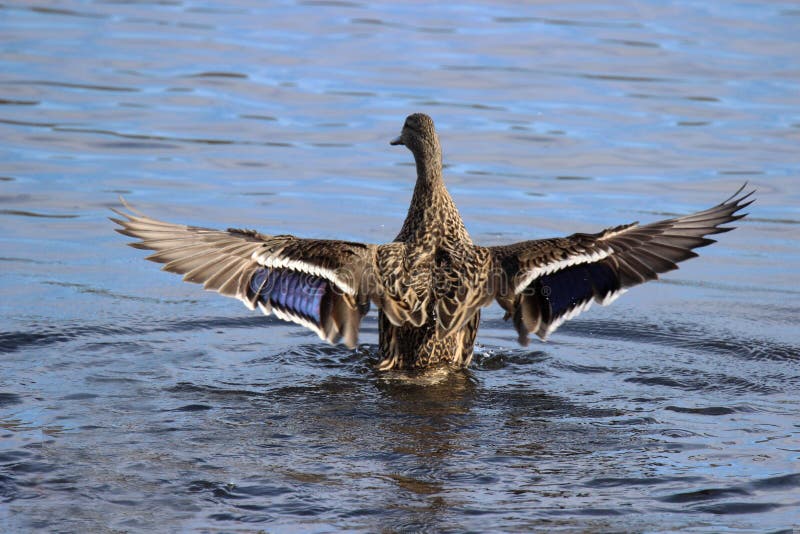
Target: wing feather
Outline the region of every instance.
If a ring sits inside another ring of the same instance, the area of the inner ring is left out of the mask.
[[[162,270],[182,275],[185,281],[202,284],[205,289],[239,299],[250,309],[259,308],[266,314],[274,313],[278,317],[307,327],[329,342],[336,343],[341,337],[350,348],[357,343],[359,324],[369,307],[369,285],[366,281],[375,255],[375,245],[329,240],[303,239],[287,235],[265,235],[252,230],[230,229],[224,231],[170,223],[154,219],[130,207],[122,200],[127,211],[112,209],[120,217],[109,217],[120,227],[115,230],[124,235],[138,239],[131,247],[155,251],[145,259],[164,264]]]
[[[659,274],[677,269],[680,262],[698,255],[692,250],[716,242],[706,236],[730,231],[734,227],[722,226],[745,217],[740,211],[751,204],[754,191],[741,194],[746,184],[727,200],[713,207],[689,215],[642,225],[635,223],[615,227],[596,234],[577,234],[564,238],[528,241],[505,246],[489,247],[493,255],[496,275],[495,298],[507,312],[506,318],[512,318],[521,343],[525,344],[531,331],[544,339],[562,323],[588,308],[593,301],[604,305],[610,303],[628,288],[658,278]]]

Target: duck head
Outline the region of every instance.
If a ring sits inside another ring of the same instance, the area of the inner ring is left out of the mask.
[[[420,113],[415,113],[408,116],[406,119],[400,135],[389,143],[392,145],[405,145],[415,156],[424,155],[431,157],[440,156],[440,151],[439,142],[435,130],[433,121],[428,115]]]

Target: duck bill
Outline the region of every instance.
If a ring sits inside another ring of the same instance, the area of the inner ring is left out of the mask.
[[[403,141],[402,140],[402,136],[399,136],[394,139],[390,141],[390,145],[396,146],[397,145],[404,145]]]

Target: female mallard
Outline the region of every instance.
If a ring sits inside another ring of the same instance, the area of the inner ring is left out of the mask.
[[[750,204],[752,192],[740,196],[744,186],[725,202],[699,213],[640,226],[636,223],[614,227],[595,234],[579,233],[563,238],[526,241],[505,246],[485,247],[474,245],[443,182],[441,150],[431,117],[414,113],[406,119],[401,135],[390,144],[407,146],[416,160],[417,180],[408,213],[398,237],[392,243],[377,245],[332,240],[304,239],[288,235],[265,235],[253,230],[231,229],[224,231],[161,222],[131,210],[132,214],[115,210],[123,219],[111,219],[122,227],[120,233],[141,239],[130,246],[157,251],[146,259],[166,264],[162,269],[184,275],[183,279],[243,301],[247,307],[305,326],[332,344],[342,339],[349,348],[356,346],[359,324],[373,302],[378,308],[381,370],[422,368],[442,364],[464,367],[470,363],[482,307],[496,300],[513,320],[521,344],[526,345],[531,332],[544,339],[562,323],[588,308],[592,301],[607,305],[629,287],[657,278],[658,274],[678,268],[677,263],[697,255],[691,250],[715,242],[705,236],[733,229],[720,226],[746,216],[737,212]]]

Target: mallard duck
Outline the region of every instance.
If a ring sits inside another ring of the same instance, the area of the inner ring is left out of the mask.
[[[417,178],[408,214],[394,242],[378,245],[334,240],[306,239],[288,235],[269,235],[246,229],[217,230],[169,223],[150,218],[125,204],[128,211],[113,210],[122,218],[112,218],[119,233],[140,239],[130,246],[156,251],[146,259],[165,264],[163,270],[184,275],[182,279],[240,300],[248,307],[306,327],[326,341],[356,347],[360,322],[373,303],[378,309],[380,360],[379,369],[417,369],[440,365],[467,366],[471,360],[482,307],[497,301],[513,324],[521,344],[527,345],[530,332],[544,340],[563,323],[597,302],[605,306],[631,287],[656,278],[660,274],[677,268],[677,263],[698,255],[692,250],[715,242],[706,236],[732,230],[724,225],[746,216],[737,213],[754,201],[741,187],[731,198],[707,210],[645,225],[634,223],[617,226],[595,234],[577,233],[567,237],[525,241],[509,245],[485,247],[473,244],[443,180],[441,147],[431,118],[418,112],[407,117],[400,135],[390,143],[407,147],[415,158]]]

